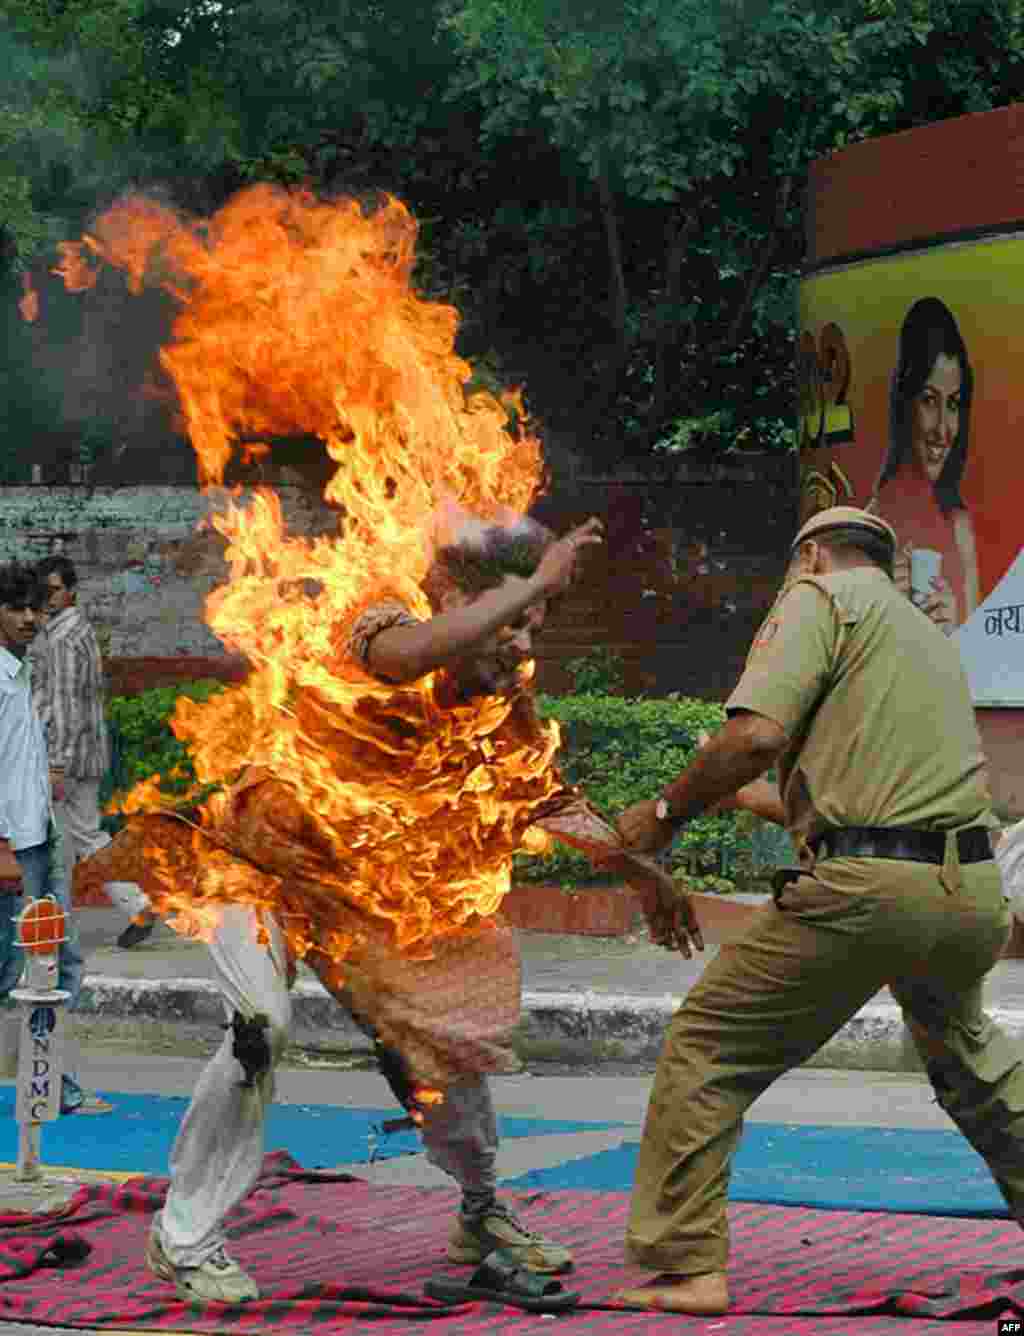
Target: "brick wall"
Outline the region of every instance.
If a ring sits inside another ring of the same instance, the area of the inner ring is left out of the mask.
[[[607,545],[589,555],[577,586],[552,613],[538,648],[538,686],[558,693],[572,685],[565,662],[606,646],[623,657],[628,691],[725,699],[739,675],[751,637],[779,586],[795,524],[793,481],[784,465],[704,475],[694,472],[660,486],[649,482],[578,478],[541,502],[536,513],[560,532],[595,513],[606,523]],[[60,550],[77,563],[82,603],[105,641],[110,688],[118,695],[208,676],[236,682],[245,674],[245,661],[229,654],[202,622],[204,596],[226,577],[220,538],[200,528],[208,507],[193,487],[165,485],[112,488],[24,486],[0,488],[0,560],[33,560]],[[984,742],[990,756],[995,796],[1003,809],[1024,816],[1024,750],[1020,746],[1020,711],[978,711]],[[310,489],[295,485],[278,489],[291,530],[311,535],[335,530],[337,516]]]
[[[222,540],[213,530],[200,527],[209,513],[209,503],[191,486],[87,487],[89,486],[37,486],[0,487],[0,561],[35,561],[59,551],[70,558],[78,569],[80,602],[100,634],[106,655],[113,660],[225,655],[223,644],[205,627],[202,614],[205,596],[226,577]],[[280,489],[285,516],[292,531],[307,534],[328,532],[336,527],[336,515],[306,488],[284,487]]]
[[[672,692],[721,699],[729,693],[743,665],[749,643],[780,585],[795,524],[793,493],[786,470],[744,477],[696,476],[661,485],[644,482],[581,481],[570,496],[556,495],[540,505],[538,515],[560,531],[594,513],[605,522],[606,546],[590,553],[575,588],[551,615],[539,646],[538,679],[540,687],[560,691],[571,683],[564,663],[605,645],[625,660],[627,690],[660,694]]]
[[[753,632],[778,587],[793,526],[792,495],[786,480],[761,478],[677,480],[668,485],[584,479],[540,502],[537,514],[559,531],[596,513],[606,523],[607,545],[590,557],[577,585],[552,615],[538,650],[539,686],[556,692],[571,685],[564,662],[606,646],[625,659],[628,689],[724,697],[735,680]],[[0,487],[0,560],[36,560],[59,550],[76,562],[80,581],[80,601],[102,636],[113,691],[120,694],[204,675],[237,680],[245,668],[207,629],[201,616],[205,597],[226,575],[221,538],[203,525],[208,505],[192,486]],[[307,534],[332,532],[337,516],[308,488],[293,486],[279,489],[291,531]]]

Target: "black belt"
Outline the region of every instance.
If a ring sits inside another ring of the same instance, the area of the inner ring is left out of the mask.
[[[833,857],[869,857],[939,864],[944,863],[946,832],[908,827],[844,827],[827,830],[815,840],[808,843],[818,860]],[[956,836],[960,864],[968,864],[993,860],[988,828],[976,826],[957,831]]]

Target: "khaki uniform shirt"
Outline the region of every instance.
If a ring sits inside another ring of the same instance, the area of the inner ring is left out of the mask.
[[[944,829],[997,824],[991,811],[984,756],[958,648],[875,567],[859,567],[833,574],[800,578],[780,597],[755,638],[743,674],[726,707],[728,711],[750,710],[773,720],[788,732],[790,743],[778,764],[787,826],[800,848],[827,827],[872,826]]]

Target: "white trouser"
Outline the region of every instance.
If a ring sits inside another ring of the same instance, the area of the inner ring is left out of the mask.
[[[1005,894],[1010,903],[1011,908],[1018,918],[1024,919],[1024,819],[1014,825],[1003,830],[995,851],[995,857],[1000,870]]]
[[[63,781],[64,797],[54,803],[54,815],[61,831],[66,885],[71,888],[73,884],[73,870],[76,862],[92,855],[110,843],[111,836],[100,827],[99,796],[100,780],[65,776]]]
[[[172,1148],[170,1163],[171,1186],[157,1222],[167,1257],[176,1266],[198,1266],[224,1244],[224,1217],[254,1188],[263,1162],[265,1109],[273,1096],[273,1067],[255,1080],[254,1088],[241,1086],[242,1068],[233,1055],[234,1034],[229,1029],[220,1048],[203,1071]],[[286,954],[278,923],[270,916],[245,907],[225,907],[210,947],[229,1022],[236,1011],[249,1019],[262,1012],[268,1017],[272,1063],[276,1063],[285,1047],[291,1024],[291,1006],[286,977]],[[494,1193],[497,1139],[494,1114],[486,1078],[471,1076],[446,1090],[444,1103],[426,1110],[421,1132],[429,1160],[455,1178],[471,1201]],[[260,921],[268,944],[259,943]]]
[[[151,910],[151,904],[147,895],[136,882],[111,881],[103,883],[103,890],[114,907],[132,918]]]

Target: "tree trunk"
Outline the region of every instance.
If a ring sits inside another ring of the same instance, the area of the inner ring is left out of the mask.
[[[618,396],[618,383],[628,357],[626,326],[628,295],[624,271],[619,223],[615,207],[615,201],[606,167],[602,166],[596,182],[609,262],[609,305],[613,336],[608,363],[602,370],[602,382],[599,392],[588,395],[586,402],[580,405],[579,428],[581,435],[591,432],[600,420],[606,416]]]
[[[786,177],[780,183],[777,191],[774,214],[775,227],[765,238],[749,269],[749,275],[726,327],[724,336],[717,345],[716,350],[720,352],[734,345],[755,299],[784,243],[784,226],[786,213],[793,188],[793,177]]]
[[[654,360],[654,381],[651,406],[648,414],[647,431],[648,445],[652,444],[664,422],[667,407],[669,364],[674,351],[678,346],[678,327],[673,315],[680,303],[683,262],[690,242],[697,228],[698,217],[695,211],[684,215],[674,212],[668,222],[665,267],[664,307],[657,324]]]
[[[622,259],[622,253],[618,219],[606,167],[602,166],[597,182],[602,217],[606,238],[609,266],[609,284],[610,306],[615,337],[615,362],[620,366],[625,359],[626,347],[626,328],[627,292]]]

